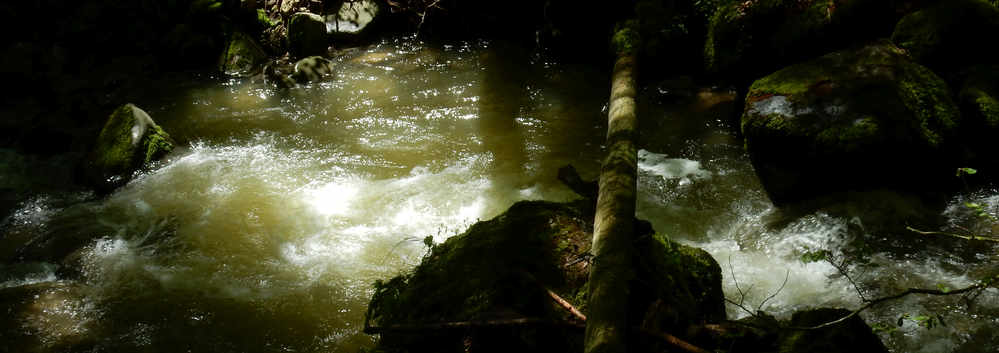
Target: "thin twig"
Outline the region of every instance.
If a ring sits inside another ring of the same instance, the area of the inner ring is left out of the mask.
[[[789,269],[786,269],[785,278],[783,282],[779,288],[772,294],[762,301],[757,308],[758,313],[759,312],[765,304],[768,301],[773,298],[781,292],[787,283],[789,276]]]
[[[939,296],[960,294],[972,291],[978,289],[983,289],[989,285],[984,282],[980,282],[973,285],[959,289],[946,291],[931,289],[910,288],[903,292],[893,295],[879,298],[872,300],[863,306],[853,311],[849,314],[839,319],[811,327],[785,327],[789,329],[802,330],[816,330],[831,326],[845,321],[857,315],[861,312],[879,303],[891,300],[899,299],[910,294],[916,294],[939,295]]]
[[[968,240],[974,240],[995,242],[999,242],[999,238],[990,237],[975,235],[964,235],[952,233],[944,232],[928,231],[924,231],[920,230],[907,226],[906,229],[919,234],[924,235],[940,235],[958,238]]]
[[[849,274],[846,268],[846,262],[845,258],[839,265],[831,259],[827,258],[824,260],[834,267],[842,275],[849,281],[863,302],[869,302],[869,300],[863,293],[861,289],[857,283],[853,279]]]
[[[513,319],[478,320],[468,321],[446,322],[434,323],[399,325],[375,326],[366,326],[363,331],[365,334],[377,334],[389,332],[416,332],[453,329],[484,328],[512,326],[542,325],[561,326],[567,326],[579,328],[585,328],[584,324],[570,322],[554,321],[548,319],[536,318],[517,318]]]

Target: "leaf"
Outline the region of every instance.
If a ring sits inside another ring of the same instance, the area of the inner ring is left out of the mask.
[[[964,167],[965,168],[958,168],[957,171],[956,176],[960,177],[964,175],[973,175],[977,173],[976,169]]]
[[[945,294],[950,292],[950,288],[945,285],[941,283],[938,283],[937,286],[938,289]]]

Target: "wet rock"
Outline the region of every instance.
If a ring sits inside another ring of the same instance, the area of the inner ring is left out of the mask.
[[[889,1],[875,0],[763,0],[759,1],[733,1],[718,9],[710,20],[704,54],[707,71],[750,81],[787,65],[828,53],[830,51],[847,47],[859,41],[864,41],[889,35],[895,23],[894,10]]]
[[[266,84],[279,88],[289,88],[294,87],[298,84],[292,77],[294,70],[294,66],[285,58],[280,58],[269,63],[264,67],[262,75],[263,81]]]
[[[253,72],[266,61],[267,55],[259,45],[249,36],[240,32],[234,32],[230,37],[229,42],[221,56],[219,62],[219,71],[228,75],[239,76],[247,76]]]
[[[884,40],[864,47],[832,53],[811,61],[782,69],[753,83],[747,96],[741,123],[747,149],[760,180],[774,202],[781,205],[839,191],[872,189],[882,187],[909,190],[931,191],[943,188],[953,178],[954,162],[948,155],[948,142],[957,132],[960,115],[945,83],[930,70],[912,61],[899,49]]]
[[[326,55],[329,44],[326,25],[322,17],[313,13],[303,12],[299,12],[292,16],[287,26],[288,32],[288,41],[289,51],[293,57],[298,58],[317,55]]]
[[[999,48],[994,39],[994,34],[999,32],[999,9],[984,0],[951,0],[939,2],[935,5],[909,14],[901,19],[896,26],[891,38],[894,43],[906,50],[919,62],[939,72],[953,72],[975,64],[994,64],[999,61]]]
[[[333,62],[320,56],[309,56],[311,57],[304,58],[296,62],[292,76],[296,81],[303,84],[313,82],[318,82],[333,75]]]
[[[828,353],[881,352],[888,353],[887,349],[870,327],[859,316],[855,316],[845,322],[817,330],[802,330],[786,329],[781,332],[778,339],[777,351],[783,353],[804,353],[821,352]],[[812,327],[837,320],[850,314],[850,310],[826,308],[815,309],[795,312],[787,326],[792,327]]]
[[[102,129],[93,148],[88,155],[83,167],[87,181],[99,190],[108,191],[127,182],[135,171],[164,156],[173,149],[174,143],[168,134],[152,120],[148,114],[133,104],[125,104],[113,112]]]
[[[592,234],[592,214],[586,214],[582,204],[560,204],[544,202],[519,202],[502,215],[491,220],[477,223],[466,232],[433,247],[413,273],[377,283],[368,314],[369,324],[385,328],[432,323],[533,318],[556,322],[550,325],[527,325],[496,329],[470,330],[383,331],[379,347],[390,350],[397,349],[413,352],[457,352],[471,350],[532,352],[569,351],[581,349],[582,331],[564,323],[574,320],[567,310],[553,301],[546,292],[546,287],[585,313],[587,308],[588,253]],[[675,334],[685,332],[686,326],[723,320],[725,316],[721,286],[721,269],[705,251],[673,243],[661,235],[653,235],[649,223],[638,221],[636,239],[636,261],[629,305],[633,325]],[[654,346],[659,342],[642,342],[635,345]]]

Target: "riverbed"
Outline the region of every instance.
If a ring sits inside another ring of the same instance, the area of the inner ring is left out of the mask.
[[[9,351],[168,352],[355,352],[375,341],[360,331],[372,282],[409,271],[427,251],[425,241],[442,242],[477,221],[494,217],[518,200],[566,201],[578,197],[555,179],[557,168],[572,163],[585,178],[595,178],[602,155],[609,76],[605,68],[555,61],[509,45],[489,41],[435,44],[404,38],[338,53],[334,79],[287,90],[276,89],[249,78],[182,77],[165,80],[156,92],[168,92],[137,103],[178,141],[179,148],[114,193],[103,197],[70,186],[71,156],[37,159],[6,151],[0,154],[9,170],[3,188],[36,190],[5,215],[0,252],[6,260],[0,279],[0,300],[12,319],[0,329],[16,338],[0,344]],[[787,318],[794,310],[816,306],[859,307],[864,299],[892,294],[910,287],[960,289],[994,269],[996,246],[918,235],[891,225],[915,219],[931,219],[942,228],[991,232],[991,225],[963,206],[966,201],[978,202],[994,215],[999,201],[997,190],[968,190],[936,206],[886,191],[848,195],[840,202],[792,215],[775,209],[760,186],[730,116],[733,98],[730,88],[672,81],[643,88],[639,216],[651,221],[657,231],[710,252],[723,268],[726,297],[747,307]],[[908,297],[862,313],[893,352],[984,352],[999,349],[999,292],[989,288],[969,305],[958,296]],[[801,256],[823,251],[831,261],[804,262]],[[740,306],[729,305],[730,319],[748,315]],[[922,317],[940,317],[943,322],[929,329]]]

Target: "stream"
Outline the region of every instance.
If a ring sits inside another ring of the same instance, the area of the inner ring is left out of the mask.
[[[0,308],[11,319],[0,325],[0,351],[173,352],[354,352],[375,342],[361,330],[372,283],[412,269],[426,252],[425,237],[440,243],[478,221],[494,217],[518,200],[566,201],[578,197],[555,179],[557,168],[572,163],[586,179],[596,178],[602,153],[609,74],[591,66],[552,62],[502,43],[475,42],[432,45],[411,39],[395,39],[335,56],[338,75],[329,81],[287,90],[273,89],[248,79],[179,78],[163,83],[147,101],[136,102],[179,142],[180,148],[106,198],[67,187],[73,156],[39,159],[1,150],[4,189],[38,190],[3,216],[0,242]],[[726,297],[783,318],[799,309],[821,306],[856,308],[863,304],[859,292],[871,298],[897,293],[907,288],[961,288],[990,273],[996,262],[997,246],[901,232],[889,225],[912,219],[935,219],[944,228],[992,232],[993,224],[978,217],[963,204],[973,200],[995,215],[999,202],[999,190],[969,190],[936,207],[888,191],[850,195],[845,202],[795,215],[782,214],[768,202],[731,123],[725,120],[734,93],[722,88],[705,87],[681,92],[668,84],[643,88],[638,214],[672,239],[708,250],[723,268]],[[875,307],[862,314],[893,352],[983,352],[999,350],[999,290],[987,289],[970,306],[958,296],[911,296]],[[823,251],[834,261],[803,262],[802,255]],[[749,315],[737,306],[728,305],[730,319]],[[945,322],[927,329],[924,316]]]

